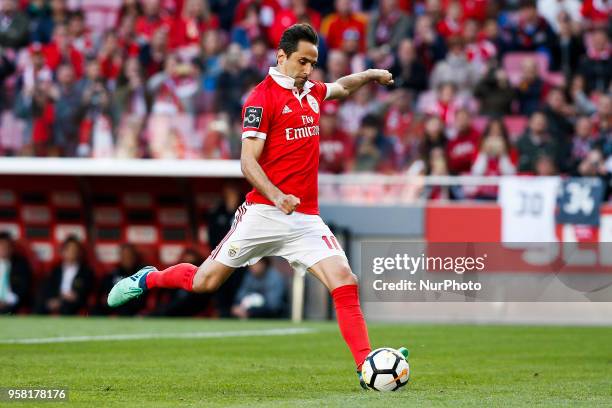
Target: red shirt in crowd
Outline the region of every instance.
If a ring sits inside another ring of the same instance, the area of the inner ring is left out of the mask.
[[[366,22],[363,16],[356,14],[352,14],[347,17],[342,16],[336,13],[333,13],[324,19],[321,25],[321,33],[326,38],[328,47],[331,49],[341,49],[345,32],[349,30],[352,30],[359,33],[359,50],[364,53],[365,51]]]
[[[46,65],[54,72],[63,61],[63,57],[58,46],[54,41],[44,46],[43,51]],[[76,48],[71,45],[68,52],[69,53],[68,58],[73,67],[76,78],[82,78],[84,67],[84,59],[81,53]]]
[[[324,83],[316,81],[307,81],[301,93],[294,87],[294,80],[283,74],[273,67],[269,71],[269,75],[251,91],[243,107],[243,129],[242,138],[258,138],[266,141],[258,162],[271,182],[285,194],[293,194],[302,202],[296,211],[307,214],[318,214],[319,127],[320,107],[327,95],[328,89]],[[254,188],[246,197],[249,202],[274,205],[271,201]]]
[[[191,45],[197,45],[199,44],[204,33],[209,30],[219,28],[219,21],[216,15],[211,15],[209,19],[207,20],[193,18],[181,17],[174,20],[171,26],[169,36],[169,45],[171,49]]]
[[[480,140],[480,135],[474,128],[470,127],[469,129],[457,133],[455,137],[450,139],[447,144],[446,149],[448,160],[448,165],[449,171],[453,174],[463,174],[471,171],[472,165],[477,156]]]

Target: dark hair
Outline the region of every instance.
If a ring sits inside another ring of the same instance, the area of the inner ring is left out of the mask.
[[[481,138],[480,147],[484,144],[484,142],[489,135],[492,129],[495,124],[499,125],[501,129],[501,135],[504,141],[505,147],[509,153],[511,146],[509,138],[509,134],[506,126],[504,122],[502,117],[494,117],[489,120],[486,126]]]
[[[0,231],[0,241],[5,241],[12,242],[12,238],[11,234],[7,231]]]
[[[306,41],[315,45],[318,45],[318,37],[314,29],[309,24],[294,24],[283,32],[278,48],[283,50],[288,57],[297,50],[299,41]]]

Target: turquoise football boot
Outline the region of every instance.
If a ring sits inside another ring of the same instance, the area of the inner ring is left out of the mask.
[[[146,283],[146,276],[153,271],[158,271],[154,266],[146,266],[130,276],[121,280],[116,284],[113,287],[109,293],[107,301],[109,306],[115,308],[127,303],[127,302],[140,296],[147,290]]]

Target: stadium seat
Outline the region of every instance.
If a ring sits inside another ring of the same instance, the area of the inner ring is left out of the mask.
[[[549,64],[548,57],[542,53],[520,52],[510,52],[505,55],[503,59],[503,67],[507,74],[511,83],[516,85],[520,79],[523,61],[527,59],[536,59],[538,66],[540,75],[544,80],[548,73]]]

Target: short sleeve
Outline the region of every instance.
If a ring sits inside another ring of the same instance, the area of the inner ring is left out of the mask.
[[[269,112],[264,94],[262,92],[254,91],[248,97],[244,105],[242,113],[242,139],[250,137],[253,137],[266,140],[269,127],[269,122],[268,118]]]
[[[314,85],[313,88],[313,92],[314,96],[318,99],[319,102],[322,102],[329,97],[330,89],[326,83],[317,81],[313,81]]]

